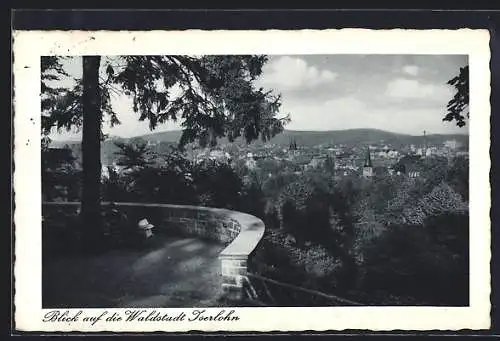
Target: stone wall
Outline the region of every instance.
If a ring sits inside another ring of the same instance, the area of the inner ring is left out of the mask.
[[[223,209],[194,206],[158,204],[128,203],[116,203],[119,209],[126,214],[131,221],[138,221],[143,218],[147,218],[155,227],[157,231],[175,234],[191,235],[223,243],[226,247],[219,256],[223,280],[224,289],[233,296],[241,295],[247,272],[247,265],[257,245],[263,236],[265,228],[264,223],[254,216],[244,213]],[[79,207],[81,203],[57,202],[45,202],[42,207],[43,215],[66,213],[74,213]]]

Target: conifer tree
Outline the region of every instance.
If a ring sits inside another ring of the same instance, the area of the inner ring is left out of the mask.
[[[261,138],[265,142],[282,131],[289,117],[278,117],[281,103],[280,96],[255,86],[255,81],[261,73],[267,57],[250,55],[240,56],[126,56],[112,57],[82,56],[83,79],[76,79],[73,87],[59,88],[47,85],[63,76],[67,76],[60,57],[42,57],[41,63],[42,81],[42,123],[44,135],[48,135],[55,126],[56,130],[82,128],[83,189],[82,206],[85,228],[95,232],[90,234],[92,241],[101,230],[100,213],[100,185],[101,177],[100,142],[105,137],[102,132],[103,122],[107,121],[112,126],[121,123],[111,104],[111,97],[115,95],[129,95],[133,101],[133,109],[140,121],[148,121],[151,131],[164,122],[180,120],[183,132],[179,142],[181,146],[196,141],[202,146],[215,145],[218,138],[225,137],[232,141],[241,136],[248,142]]]

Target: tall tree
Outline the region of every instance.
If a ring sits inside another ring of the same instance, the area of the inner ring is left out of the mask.
[[[282,131],[288,117],[277,118],[281,102],[280,97],[261,88],[256,88],[254,82],[261,73],[263,66],[267,60],[267,56],[124,56],[103,58],[95,57],[83,57],[83,81],[77,80],[72,88],[53,91],[48,87],[42,89],[42,110],[44,114],[43,127],[45,133],[50,133],[53,127],[69,130],[83,125],[82,152],[84,177],[82,203],[82,211],[85,223],[99,228],[100,154],[100,140],[103,136],[101,126],[106,117],[111,125],[121,123],[111,104],[111,96],[124,94],[133,97],[133,111],[138,112],[140,121],[147,120],[152,131],[159,124],[171,120],[176,121],[180,119],[183,131],[180,141],[181,146],[196,140],[203,146],[216,144],[218,138],[226,136],[231,141],[242,136],[249,142],[259,138],[267,140]],[[53,57],[42,57],[42,75],[61,70],[59,59]]]
[[[99,236],[101,224],[100,199],[101,163],[100,157],[101,111],[101,98],[99,86],[99,74],[100,56],[83,56],[83,93],[82,100],[84,117],[83,118],[82,145],[83,183],[82,204],[82,209],[83,223],[87,230],[87,235],[90,240],[99,240]]]
[[[469,117],[469,66],[465,66],[460,68],[458,75],[448,81],[447,84],[453,86],[455,89],[455,94],[453,98],[448,102],[447,109],[447,113],[443,119],[443,121],[456,121],[457,126],[462,127],[466,125],[465,119]]]

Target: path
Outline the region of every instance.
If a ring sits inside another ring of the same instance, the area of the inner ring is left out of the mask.
[[[220,262],[217,257],[224,247],[218,244],[194,238],[177,238],[169,237],[158,241],[150,250],[135,251],[127,250],[116,250],[100,256],[63,258],[47,260],[43,265],[43,308],[91,308],[134,307],[155,308],[166,307],[215,307],[223,305],[218,302],[222,293],[221,285]]]

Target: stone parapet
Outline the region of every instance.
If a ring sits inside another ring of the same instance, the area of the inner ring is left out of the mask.
[[[219,256],[224,289],[237,296],[241,294],[248,268],[247,267],[254,250],[263,236],[265,228],[264,223],[256,217],[245,213],[224,209],[196,206],[141,203],[115,203],[118,208],[128,216],[131,221],[138,221],[144,217],[155,226],[157,232],[175,233],[194,236],[219,242],[226,246]],[[51,214],[57,214],[62,211],[68,213],[75,212],[80,206],[80,202],[43,202],[42,207],[42,212],[44,216]],[[104,207],[110,203],[101,203]]]

